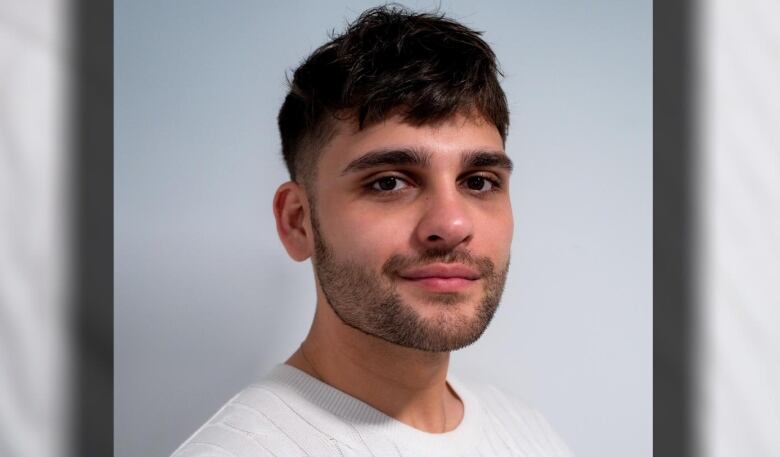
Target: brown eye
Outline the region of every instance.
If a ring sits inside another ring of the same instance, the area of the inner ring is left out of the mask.
[[[371,189],[376,191],[383,192],[390,192],[400,190],[405,184],[402,180],[394,176],[384,176],[372,182]]]
[[[468,178],[466,182],[467,187],[471,190],[480,191],[484,191],[492,189],[493,183],[489,180],[482,176],[476,175]]]

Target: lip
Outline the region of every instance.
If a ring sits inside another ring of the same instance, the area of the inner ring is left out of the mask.
[[[468,280],[475,280],[480,278],[479,271],[461,264],[443,264],[439,263],[416,268],[413,268],[402,271],[399,274],[402,278],[416,280],[430,278],[441,278],[445,279],[458,278]]]
[[[429,291],[442,293],[447,292],[457,292],[469,287],[480,279],[480,275],[478,271],[461,264],[435,264],[426,266],[402,271],[399,275],[401,278]]]

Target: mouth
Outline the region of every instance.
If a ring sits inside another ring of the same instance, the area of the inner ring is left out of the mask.
[[[408,278],[402,278],[407,282],[431,292],[444,293],[449,293],[460,292],[470,287],[475,283],[479,281],[478,279],[471,279],[452,277],[448,278],[438,277],[427,277],[425,278],[410,279]]]
[[[426,291],[440,293],[448,293],[460,292],[466,290],[480,281],[480,273],[476,270],[461,264],[435,264],[401,271],[398,275],[407,283],[425,289]]]

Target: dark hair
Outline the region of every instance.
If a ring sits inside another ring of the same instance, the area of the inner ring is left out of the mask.
[[[501,73],[492,49],[480,38],[481,34],[439,14],[412,12],[399,5],[386,5],[366,10],[340,35],[331,35],[331,41],[318,48],[295,71],[289,84],[290,90],[279,112],[278,119],[284,159],[292,180],[302,179],[304,184],[314,176],[319,151],[330,139],[335,131],[334,119],[355,119],[359,130],[380,121],[400,109],[405,123],[424,125],[444,120],[462,111],[468,115],[478,114],[494,124],[505,142],[509,120],[506,98],[497,78]]]

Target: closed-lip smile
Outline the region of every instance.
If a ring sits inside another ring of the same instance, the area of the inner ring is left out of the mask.
[[[418,280],[430,278],[453,279],[477,280],[481,277],[478,271],[462,264],[450,264],[438,263],[420,267],[407,269],[400,272],[399,274],[402,278],[412,280]]]
[[[461,293],[467,291],[475,285],[481,277],[479,271],[461,264],[450,264],[438,263],[425,266],[406,269],[399,272],[399,276],[408,284],[412,285],[416,288],[420,288],[430,293]]]

